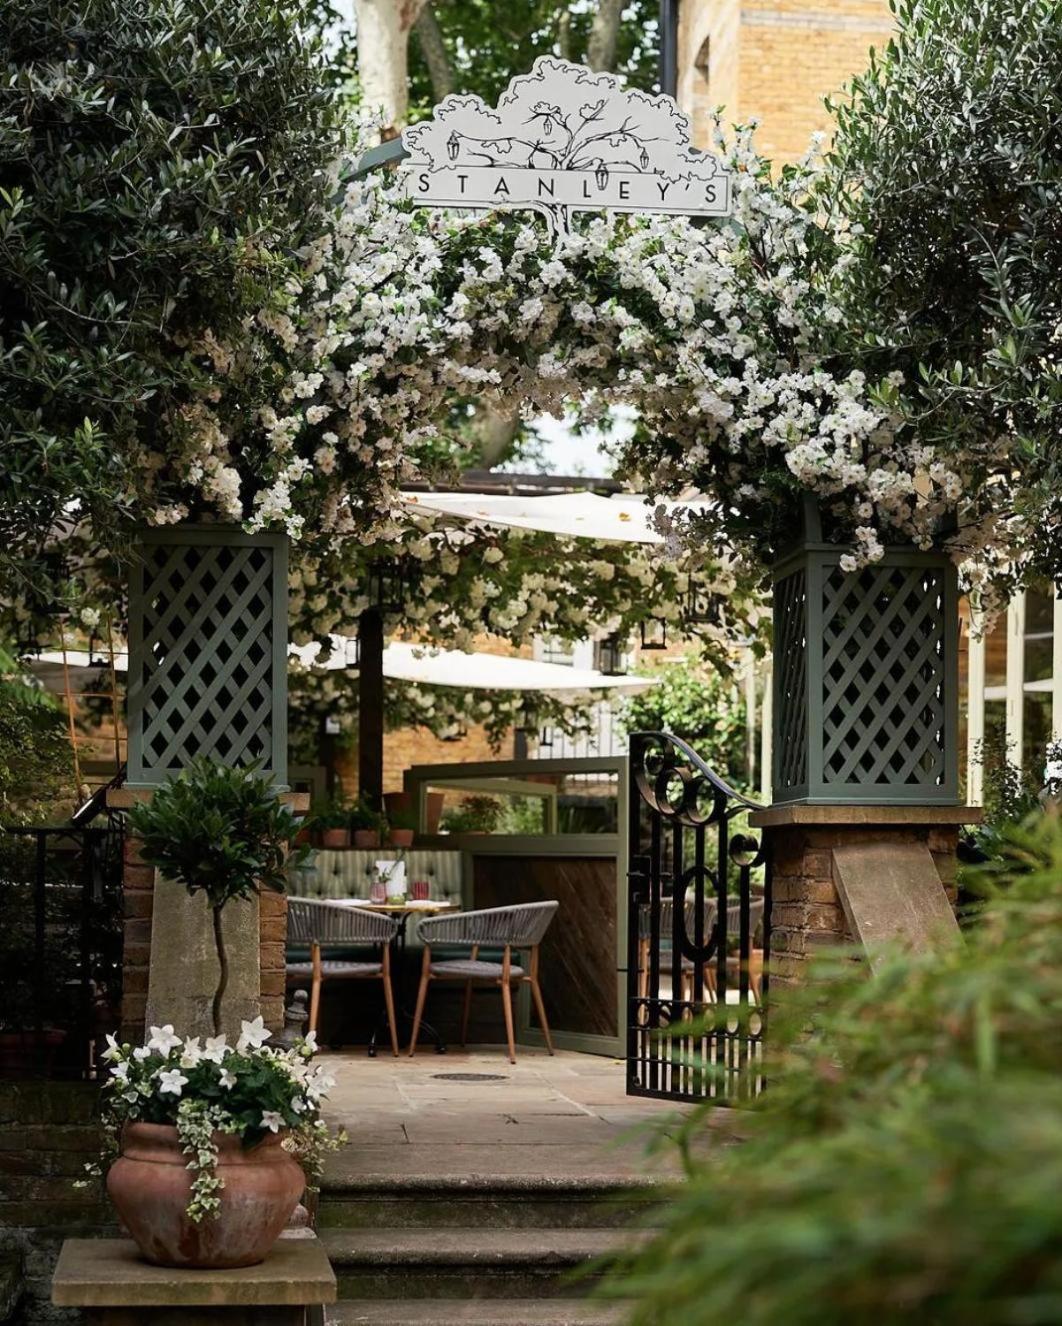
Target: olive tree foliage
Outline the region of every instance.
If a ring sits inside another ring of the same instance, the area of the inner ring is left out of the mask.
[[[837,105],[838,131],[831,163],[850,225],[863,231],[850,273],[847,323],[860,334],[870,373],[903,372],[900,394],[911,427],[944,458],[962,453],[975,459],[976,484],[969,491],[956,536],[960,549],[982,511],[1001,513],[978,532],[978,542],[1025,545],[1014,578],[1036,569],[1062,580],[1062,337],[1062,82],[1062,0],[892,0],[898,26],[896,38],[851,85],[850,96]]]
[[[255,406],[270,396],[278,353],[222,354],[217,348],[243,339],[253,319],[287,303],[293,251],[321,230],[320,211],[334,190],[329,173],[339,151],[338,121],[304,0],[252,0],[227,6],[203,0],[4,0],[0,46],[0,598],[23,605],[53,601],[64,575],[63,557],[78,541],[54,537],[59,524],[88,524],[94,542],[113,548],[122,525],[137,516],[160,455],[174,459],[173,474],[204,463],[196,438],[203,402],[210,403],[214,451],[253,460],[257,442]],[[154,484],[152,508],[167,500]]]

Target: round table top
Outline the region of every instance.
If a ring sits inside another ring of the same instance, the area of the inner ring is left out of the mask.
[[[395,914],[410,912],[422,912],[428,914],[435,912],[458,909],[458,904],[449,900],[411,899],[398,903],[377,903],[368,899],[354,898],[330,899],[342,905],[358,907],[362,909]]]

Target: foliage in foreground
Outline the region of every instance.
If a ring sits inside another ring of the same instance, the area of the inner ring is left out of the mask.
[[[991,896],[953,953],[922,957],[898,956],[868,979],[847,960],[817,989],[773,1011],[771,1087],[747,1118],[748,1141],[717,1156],[690,1161],[689,1181],[665,1208],[663,1231],[629,1259],[610,1285],[611,1293],[638,1300],[634,1323],[741,1321],[744,1326],[889,1326],[913,1322],[944,1326],[1030,1326],[1062,1319],[1062,824],[1053,814],[1010,828],[1006,859],[975,882]],[[692,1117],[683,1139],[689,1143],[707,1130],[704,1112]]]

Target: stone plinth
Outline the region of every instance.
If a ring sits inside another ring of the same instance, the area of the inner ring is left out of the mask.
[[[916,950],[954,941],[957,931],[952,910],[955,899],[956,851],[960,826],[978,823],[982,812],[972,807],[795,805],[774,807],[751,814],[750,823],[766,833],[772,855],[771,988],[776,990],[803,980],[807,963],[821,948],[861,944],[873,963],[877,953],[899,943]]]
[[[306,1326],[307,1308],[336,1301],[336,1280],[323,1248],[314,1237],[281,1237],[268,1258],[256,1267],[217,1271],[161,1268],[143,1261],[131,1240],[73,1239],[65,1241],[53,1279],[52,1301],[58,1307],[81,1308],[84,1322],[97,1326]]]

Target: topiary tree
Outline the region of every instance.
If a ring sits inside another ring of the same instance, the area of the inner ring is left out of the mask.
[[[254,324],[283,333],[294,251],[320,231],[319,211],[334,189],[329,171],[340,145],[333,93],[326,87],[307,0],[249,0],[226,6],[207,0],[7,0],[0,40],[0,308],[0,597],[48,602],[55,594],[58,566],[77,546],[69,528],[87,520],[93,541],[113,546],[122,523],[134,516],[175,519],[201,510],[234,518],[242,484],[234,457],[255,466],[257,406],[264,402],[283,356],[282,336],[267,349],[252,333]],[[182,485],[197,476],[205,480],[195,509]]]
[[[225,908],[231,900],[249,900],[263,888],[283,892],[289,873],[304,860],[304,852],[288,853],[300,826],[289,808],[279,801],[275,787],[253,767],[231,768],[200,758],[155,792],[150,801],[139,802],[129,813],[129,828],[140,840],[140,854],[146,863],[159,869],[168,879],[184,885],[190,895],[203,891],[210,905],[219,974],[212,1005],[214,1034],[221,1035],[223,1002],[229,971],[221,919]]]

